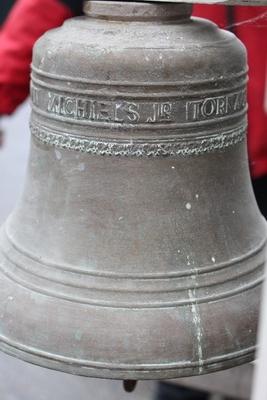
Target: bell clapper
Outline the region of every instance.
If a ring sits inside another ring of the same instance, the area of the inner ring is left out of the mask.
[[[133,380],[124,380],[123,383],[124,390],[128,393],[132,393],[135,389],[137,385],[137,382],[139,381]]]

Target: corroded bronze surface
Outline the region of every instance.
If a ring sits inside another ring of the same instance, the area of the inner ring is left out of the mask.
[[[247,69],[245,49],[233,35],[202,19],[190,19],[191,5],[91,1],[84,7],[88,16],[67,21],[63,27],[46,34],[35,46],[32,73],[32,149],[24,197],[1,231],[0,258],[1,349],[30,362],[76,374],[129,380],[167,378],[206,373],[252,360],[254,353],[267,228],[257,208],[250,182],[246,148],[246,95]]]

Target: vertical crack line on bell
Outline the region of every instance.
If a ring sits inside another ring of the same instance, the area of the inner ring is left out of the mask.
[[[197,350],[199,366],[199,374],[203,374],[203,368],[204,364],[203,355],[202,341],[203,333],[201,319],[199,309],[196,298],[196,289],[195,288],[189,290],[189,297],[192,303],[191,306],[192,317],[193,323],[195,329],[195,333],[197,341]]]

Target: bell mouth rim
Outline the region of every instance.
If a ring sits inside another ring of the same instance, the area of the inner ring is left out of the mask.
[[[24,344],[15,341],[0,334],[0,351],[8,355],[28,363],[41,367],[74,375],[87,377],[120,380],[130,379],[141,380],[152,380],[175,379],[187,377],[199,376],[239,366],[254,361],[258,345],[254,345],[223,355],[214,356],[202,361],[200,360],[192,362],[185,361],[174,363],[144,364],[135,365],[118,363],[116,366],[113,362],[103,363],[82,359],[72,358],[49,352]]]
[[[111,20],[143,21],[161,21],[182,20],[190,18],[193,6],[190,4],[183,3],[141,2],[136,1],[104,0],[85,0],[83,8],[85,15],[92,18]]]

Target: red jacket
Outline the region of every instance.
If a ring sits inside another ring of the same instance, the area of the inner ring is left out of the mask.
[[[234,32],[245,45],[248,51],[249,71],[248,99],[249,107],[249,129],[248,142],[252,176],[255,177],[267,176],[267,79],[267,7],[258,7],[241,6],[234,7],[235,21]],[[195,6],[194,14],[203,17],[211,19],[216,22],[220,27],[227,27],[227,8],[224,6]]]
[[[10,114],[29,94],[29,84],[30,66],[33,43],[48,29],[61,25],[64,20],[72,15],[71,10],[58,0],[17,0],[16,4],[4,26],[0,34],[0,114]],[[235,19],[234,31],[247,47],[249,59],[250,76],[248,96],[249,104],[249,152],[251,163],[251,170],[253,177],[267,176],[267,106],[263,104],[267,102],[267,19],[267,7],[240,7],[234,7]],[[211,19],[223,27],[227,27],[227,8],[223,6],[207,6],[199,5],[195,7],[194,14]]]
[[[25,100],[29,93],[30,69],[32,54],[32,49],[35,42],[40,36],[48,30],[62,24],[64,20],[72,16],[71,11],[58,0],[17,0],[7,19],[2,27],[0,34],[0,115],[10,114]]]

